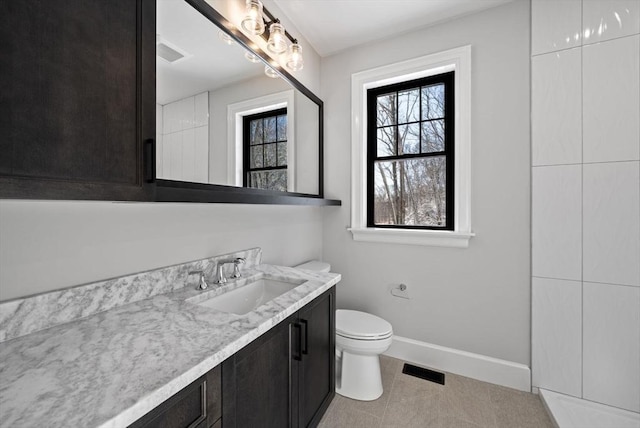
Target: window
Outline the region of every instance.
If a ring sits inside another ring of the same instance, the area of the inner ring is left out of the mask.
[[[287,191],[287,109],[283,108],[243,117],[243,154],[244,187],[283,191]]]
[[[465,46],[363,71],[352,75],[351,213],[351,232],[354,240],[361,241],[467,248],[473,234],[471,230],[471,172],[470,168],[471,118],[471,46]],[[426,182],[415,180],[418,176],[427,177]],[[436,105],[444,98],[444,106]],[[413,109],[408,109],[412,102],[416,104]],[[382,112],[378,118],[378,103]]]
[[[370,89],[367,93],[367,227],[432,229],[453,230],[454,184],[454,71],[447,73]]]

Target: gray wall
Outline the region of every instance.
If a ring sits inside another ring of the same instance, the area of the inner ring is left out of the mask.
[[[344,277],[338,289],[338,307],[365,310],[383,317],[393,324],[395,334],[413,339],[526,364],[530,362],[530,205],[529,66],[530,14],[528,1],[518,1],[500,7],[348,51],[323,59],[321,73],[321,96],[325,102],[326,196],[343,200],[342,208],[324,211],[323,257]],[[346,228],[350,225],[350,186],[351,74],[357,72],[461,46],[472,44],[472,227],[477,236],[472,238],[468,249],[461,249],[355,242]],[[392,297],[388,289],[401,282],[408,284],[411,301]]]
[[[263,260],[268,263],[292,265],[311,259],[320,257],[322,241],[322,208],[306,207],[212,204],[169,204],[49,201],[20,201],[2,200],[0,204],[0,300],[5,300],[202,258],[257,246],[263,248]]]

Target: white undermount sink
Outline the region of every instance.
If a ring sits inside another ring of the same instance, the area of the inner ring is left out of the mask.
[[[221,311],[241,315],[246,314],[277,297],[291,290],[306,281],[302,280],[296,280],[286,281],[262,278],[253,282],[203,301],[194,303],[198,305],[215,309]]]

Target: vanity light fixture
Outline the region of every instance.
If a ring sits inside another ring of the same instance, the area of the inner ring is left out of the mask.
[[[277,78],[281,76],[273,69],[273,68],[268,65],[266,65],[264,71],[266,76],[267,76],[271,78]]]
[[[228,34],[221,31],[218,33],[220,40],[222,40],[225,44],[230,45],[233,43],[233,39]]]
[[[287,50],[288,44],[286,38],[284,28],[277,20],[269,25],[269,36],[267,44],[267,49],[271,52],[275,54],[282,54]]]
[[[302,49],[300,45],[286,30],[279,20],[264,7],[260,0],[246,0],[246,4],[245,15],[241,22],[241,28],[248,33],[252,35],[261,35],[267,42],[267,50],[274,55],[286,55],[284,59],[286,67],[293,71],[301,70],[303,66]],[[271,67],[265,67],[265,73],[270,77],[280,77]],[[256,56],[249,54],[244,56],[252,62],[259,62],[253,59],[259,60]]]
[[[300,71],[303,67],[302,47],[297,43],[297,40],[293,40],[295,41],[289,46],[288,51],[286,63],[287,68],[291,69],[293,71]]]
[[[245,16],[242,21],[241,25],[244,30],[253,35],[262,35],[265,29],[265,25],[263,17],[263,6],[260,0],[246,0],[246,5]]]
[[[260,59],[255,55],[248,51],[244,53],[244,55],[247,60],[253,63],[259,63],[260,61]]]

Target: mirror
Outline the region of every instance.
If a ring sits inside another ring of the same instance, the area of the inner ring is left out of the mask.
[[[156,124],[156,178],[163,180],[245,187],[318,195],[322,193],[320,164],[321,154],[321,101],[307,96],[308,90],[293,79],[285,79],[277,72],[274,79],[265,75],[265,63],[223,30],[184,0],[157,0],[156,73],[157,85]]]

